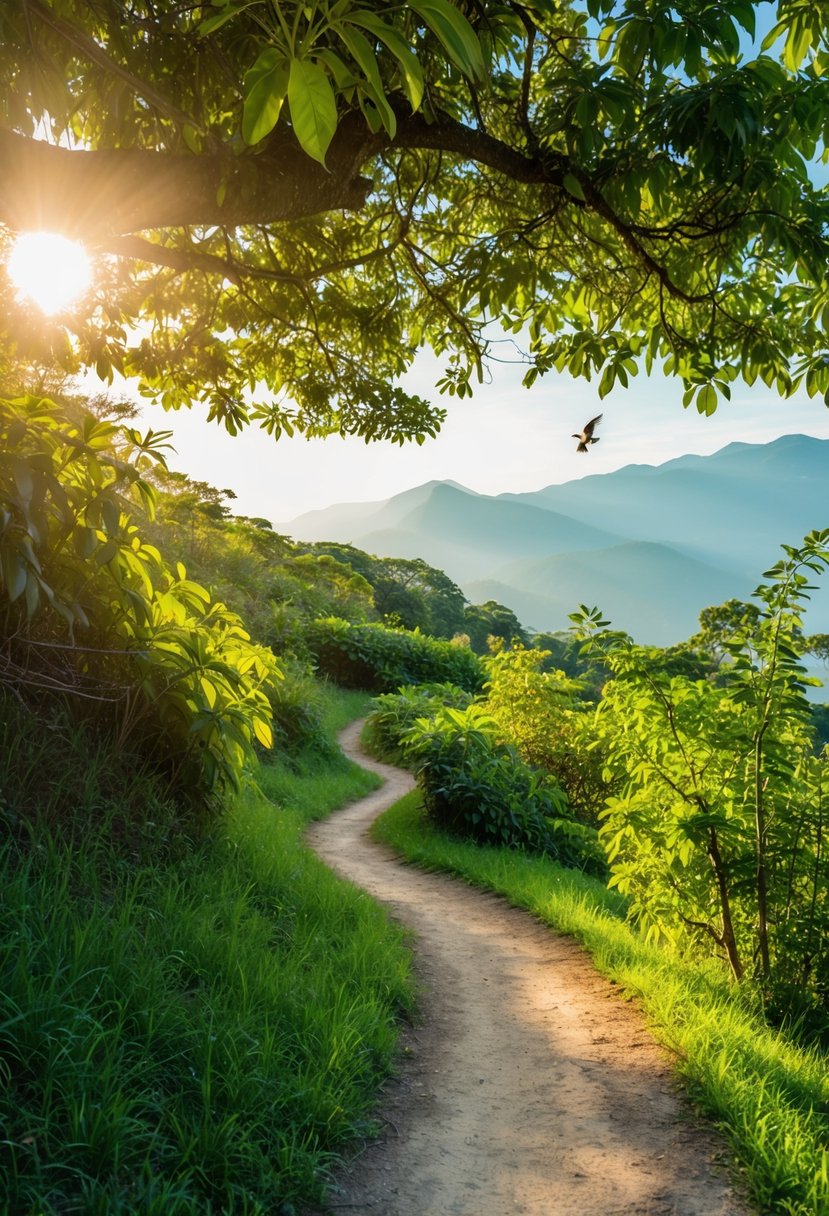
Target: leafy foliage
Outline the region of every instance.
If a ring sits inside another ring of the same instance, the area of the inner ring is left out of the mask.
[[[141,502],[152,509],[156,495],[143,473],[162,460],[163,435],[146,434],[74,412],[44,398],[0,399],[0,679],[19,696],[46,711],[56,692],[82,706],[121,745],[152,759],[179,789],[204,794],[223,784],[236,785],[256,743],[271,745],[269,694],[280,674],[271,653],[253,644],[238,617],[189,578],[181,564],[170,570],[158,550],[144,540],[133,517]]]
[[[267,520],[233,516],[224,501],[230,494],[177,473],[164,472],[152,474],[159,498],[152,534],[159,548],[184,563],[197,579],[242,616],[253,637],[279,654],[306,659],[305,626],[318,617],[336,615],[359,623],[375,615],[372,588],[359,571],[324,551],[310,553],[302,546],[275,532]]]
[[[829,531],[809,534],[799,548],[788,547],[757,590],[758,614],[742,614],[726,645],[729,659],[717,683],[669,674],[654,663],[653,652],[607,630],[597,613],[582,613],[584,634],[614,674],[598,712],[597,733],[622,792],[610,798],[601,834],[612,866],[612,883],[631,898],[633,912],[652,933],[722,952],[736,978],[755,977],[770,1012],[825,1010],[829,982],[829,956],[826,951],[829,886],[825,837],[826,757],[814,755],[812,717],[804,692],[802,612],[810,588],[808,577],[829,565]]]
[[[400,377],[424,344],[445,360],[439,388],[466,397],[492,355],[493,321],[523,344],[526,384],[554,369],[597,381],[600,396],[655,367],[682,380],[685,404],[710,415],[737,380],[826,396],[827,194],[808,169],[825,152],[829,34],[825,6],[780,0],[776,24],[758,51],[753,38],[762,6],[741,0],[656,7],[637,0],[536,0],[531,4],[451,0],[253,0],[169,9],[114,0],[9,0],[2,8],[1,221],[11,231],[32,222],[69,230],[121,264],[100,260],[99,283],[79,315],[43,323],[3,291],[5,326],[21,351],[137,376],[170,409],[198,401],[232,433],[251,421],[271,434],[337,432],[398,441],[435,434],[445,412],[399,387]],[[33,138],[46,128],[54,143]]]
[[[418,629],[436,638],[450,639],[463,628],[466,598],[460,588],[442,571],[431,566],[422,559],[414,559],[374,556],[348,545],[329,542],[319,542],[307,547],[315,555],[326,555],[350,567],[370,584],[373,591],[374,608],[384,622],[390,626],[398,625],[411,630]]]
[[[466,647],[405,630],[388,628],[376,623],[353,625],[336,617],[316,621],[307,632],[308,643],[322,674],[345,686],[383,692],[413,684],[450,683],[470,692],[480,691],[484,678],[484,672],[479,659]]]
[[[490,650],[490,639],[497,639],[506,647],[516,640],[524,645],[527,641],[527,634],[513,611],[491,599],[480,605],[468,605],[464,611],[463,630],[469,637],[472,649],[478,654],[485,655]]]
[[[413,764],[428,812],[437,825],[453,833],[485,843],[518,847],[547,854],[566,865],[602,872],[603,861],[592,830],[573,821],[564,793],[554,782],[522,762],[515,751],[498,742],[498,725],[479,704],[464,709],[442,708],[430,718],[418,719],[403,739],[406,754]]]
[[[373,752],[383,759],[395,762],[406,762],[406,751],[403,740],[419,718],[433,717],[440,709],[450,707],[460,709],[466,709],[473,701],[473,694],[449,683],[402,686],[397,693],[382,694],[374,699],[366,724],[367,736]]]
[[[583,699],[581,686],[559,670],[543,671],[542,667],[550,652],[514,646],[511,650],[497,651],[484,661],[487,673],[485,706],[505,737],[527,763],[551,774],[565,791],[569,804],[577,818],[597,827],[600,813],[612,787],[603,774],[604,762],[601,750],[595,746],[595,708]]]

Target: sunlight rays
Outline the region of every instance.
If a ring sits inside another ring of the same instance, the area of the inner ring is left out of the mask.
[[[51,316],[62,312],[73,305],[92,283],[92,263],[83,246],[59,234],[41,231],[34,231],[20,234],[12,246],[7,265],[8,274],[17,291],[17,300],[28,299],[35,303],[45,315]]]

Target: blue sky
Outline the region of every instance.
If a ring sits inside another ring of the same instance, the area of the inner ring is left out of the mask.
[[[235,437],[205,420],[199,409],[170,415],[157,408],[144,408],[145,421],[157,429],[173,429],[176,451],[170,466],[237,494],[234,512],[264,517],[279,525],[304,512],[338,502],[379,500],[432,479],[452,479],[479,493],[524,492],[633,463],[657,464],[687,453],[711,453],[734,441],[761,443],[787,433],[802,433],[829,439],[829,411],[820,396],[809,401],[804,392],[786,401],[762,386],[733,385],[733,400],[708,419],[681,407],[682,383],[657,376],[635,378],[628,389],[618,388],[600,402],[594,384],[551,373],[528,391],[520,385],[521,368],[501,364],[494,368],[492,382],[479,387],[471,400],[441,399],[449,414],[440,436],[420,447],[339,439],[274,441],[264,432],[253,429]],[[441,363],[424,352],[407,378],[408,386],[433,400]],[[578,454],[571,433],[600,411],[605,416],[596,433],[602,438],[586,455]]]

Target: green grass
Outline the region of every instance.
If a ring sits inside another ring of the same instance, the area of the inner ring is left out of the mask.
[[[801,1047],[782,1032],[770,1029],[747,997],[736,990],[718,968],[692,966],[664,950],[646,944],[625,921],[622,901],[598,882],[543,858],[462,842],[434,829],[426,820],[417,791],[401,800],[374,824],[373,834],[419,867],[458,874],[471,883],[496,892],[558,930],[574,936],[588,949],[600,970],[640,1001],[655,1036],[676,1052],[677,1064],[692,1097],[726,1131],[751,1194],[763,1212],[794,1216],[829,1216],[829,1079],[825,1054]]]
[[[208,839],[179,837],[171,826],[173,815],[149,780],[133,775],[129,798],[151,822],[125,833],[117,795],[101,793],[106,781],[80,783],[90,758],[80,749],[55,766],[49,824],[8,834],[0,852],[0,1208],[6,1213],[167,1216],[230,1213],[284,1216],[321,1198],[326,1170],[351,1136],[370,1130],[377,1085],[390,1069],[399,1015],[412,1004],[409,958],[400,934],[371,901],[327,871],[301,842],[304,823],[371,789],[376,780],[343,759],[308,754],[260,769],[258,790],[241,795]],[[329,692],[326,712],[329,722],[349,717],[353,704]],[[71,809],[73,830],[56,830],[61,801]],[[4,760],[0,790],[13,778]],[[105,756],[95,763],[106,774]]]

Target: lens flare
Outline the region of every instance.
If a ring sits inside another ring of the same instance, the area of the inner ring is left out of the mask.
[[[29,232],[19,236],[14,244],[7,263],[8,273],[17,290],[17,300],[30,299],[47,315],[53,315],[67,310],[91,284],[92,268],[89,256],[80,244],[58,234],[46,232]]]

